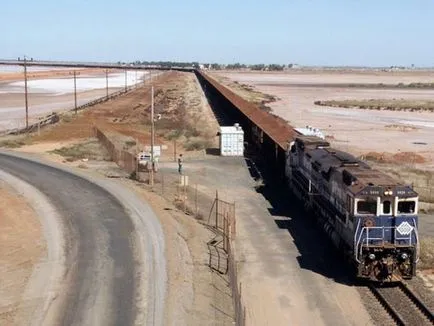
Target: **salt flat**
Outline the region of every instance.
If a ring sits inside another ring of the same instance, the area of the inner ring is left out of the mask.
[[[390,84],[424,82],[434,82],[434,72],[407,72],[403,73],[389,72],[368,72],[360,73],[348,72],[335,73],[316,71],[301,72],[275,73],[259,72],[214,72],[214,74],[229,78],[228,84],[232,81],[252,85],[258,91],[279,97],[278,101],[268,104],[276,114],[287,120],[292,126],[297,127],[309,125],[319,128],[332,140],[334,146],[351,152],[357,155],[365,154],[371,151],[395,153],[400,152],[417,152],[424,156],[428,161],[433,162],[434,158],[434,113],[422,112],[407,112],[385,111],[339,108],[313,105],[315,100],[372,99],[418,99],[425,100],[434,98],[434,89],[380,89],[345,87],[330,87],[330,84],[357,83],[386,83]],[[408,130],[403,131],[397,127],[406,125],[415,127]]]
[[[74,104],[74,82],[71,70],[68,75],[60,78],[50,78],[32,79],[28,80],[28,87],[29,113],[30,121],[34,120],[38,116],[73,108]],[[25,110],[24,87],[24,81],[8,81],[7,74],[0,74],[3,80],[0,84],[0,130],[19,128],[25,126]],[[76,79],[77,95],[78,106],[95,99],[106,95],[106,77],[103,71],[96,72],[92,70],[88,73],[80,72]],[[108,78],[109,94],[125,87],[125,73],[119,73],[117,72],[108,74]],[[148,76],[149,72],[139,71],[127,71],[127,85],[130,86],[138,83]],[[56,76],[55,72],[52,76]]]

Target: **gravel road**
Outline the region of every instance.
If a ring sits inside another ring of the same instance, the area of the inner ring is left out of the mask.
[[[127,189],[110,181],[78,173],[56,164],[41,162],[34,158],[27,160],[21,155],[0,152],[0,169],[17,177],[36,188],[49,199],[51,204],[55,207],[64,227],[66,272],[62,281],[60,289],[54,296],[57,304],[51,306],[57,309],[48,314],[59,316],[52,325],[121,325],[144,324],[161,325],[163,320],[166,279],[166,270],[164,252],[164,237],[158,219],[148,205]],[[54,293],[45,293],[41,298]]]

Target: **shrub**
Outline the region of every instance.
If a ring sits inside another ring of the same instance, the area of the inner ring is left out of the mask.
[[[200,150],[210,147],[211,145],[210,141],[206,139],[194,137],[191,137],[184,146],[187,151]]]
[[[422,238],[420,242],[420,262],[419,266],[423,269],[429,269],[434,268],[434,238],[430,237],[425,237],[427,238]]]

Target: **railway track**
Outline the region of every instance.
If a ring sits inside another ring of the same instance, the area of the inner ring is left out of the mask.
[[[434,315],[420,299],[403,283],[399,283],[399,285],[391,287],[376,286],[372,284],[369,285],[369,289],[384,308],[397,325],[403,326],[410,325],[434,325]]]

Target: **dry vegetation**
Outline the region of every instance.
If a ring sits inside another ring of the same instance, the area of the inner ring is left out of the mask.
[[[327,83],[310,83],[308,84],[297,84],[297,86],[315,87],[322,88],[347,88],[370,89],[434,89],[434,83],[411,83],[407,84],[401,83],[396,84],[386,83]]]
[[[50,152],[63,156],[69,162],[71,162],[82,159],[99,160],[110,160],[109,154],[105,148],[100,144],[96,138],[92,138],[90,139],[67,147],[63,147],[56,149]]]
[[[393,124],[389,124],[391,125],[386,125],[385,128],[392,130],[397,130],[403,132],[408,132],[417,130],[420,129],[416,127],[411,125]]]
[[[386,100],[378,99],[370,99],[366,100],[331,100],[323,101],[319,100],[314,102],[315,105],[323,106],[336,107],[359,109],[376,110],[403,111],[408,111],[412,112],[417,111],[423,111],[434,112],[434,101],[430,100],[419,100],[397,99]]]
[[[421,253],[420,256],[419,268],[424,269],[433,269],[434,267],[434,238],[432,237],[426,237],[421,239],[420,248]]]
[[[229,80],[231,79],[213,73],[212,77],[230,89],[235,93],[243,98],[248,101],[254,103],[267,112],[271,112],[271,108],[266,104],[280,100],[276,96],[265,94],[256,90],[252,86],[235,81]]]
[[[181,73],[177,73],[177,78],[173,78],[167,81],[163,89],[158,92],[156,98],[157,105],[156,113],[161,115],[161,120],[157,121],[158,135],[168,140],[176,140],[184,145],[185,149],[189,151],[196,150],[201,150],[210,147],[215,146],[216,136],[218,130],[218,126],[205,98],[202,94],[202,90],[196,78],[193,74]]]
[[[1,140],[0,141],[0,148],[19,148],[25,145],[29,145],[31,142],[31,138],[24,136],[8,136],[10,137],[5,137]]]
[[[367,161],[370,166],[387,174],[398,180],[400,180],[407,184],[412,185],[419,194],[422,204],[421,211],[427,213],[433,210],[430,206],[424,207],[423,203],[434,204],[434,171],[417,167],[417,163],[423,163],[424,159],[420,155],[413,153],[399,153],[394,155],[386,153],[376,153],[372,152],[360,157]]]

